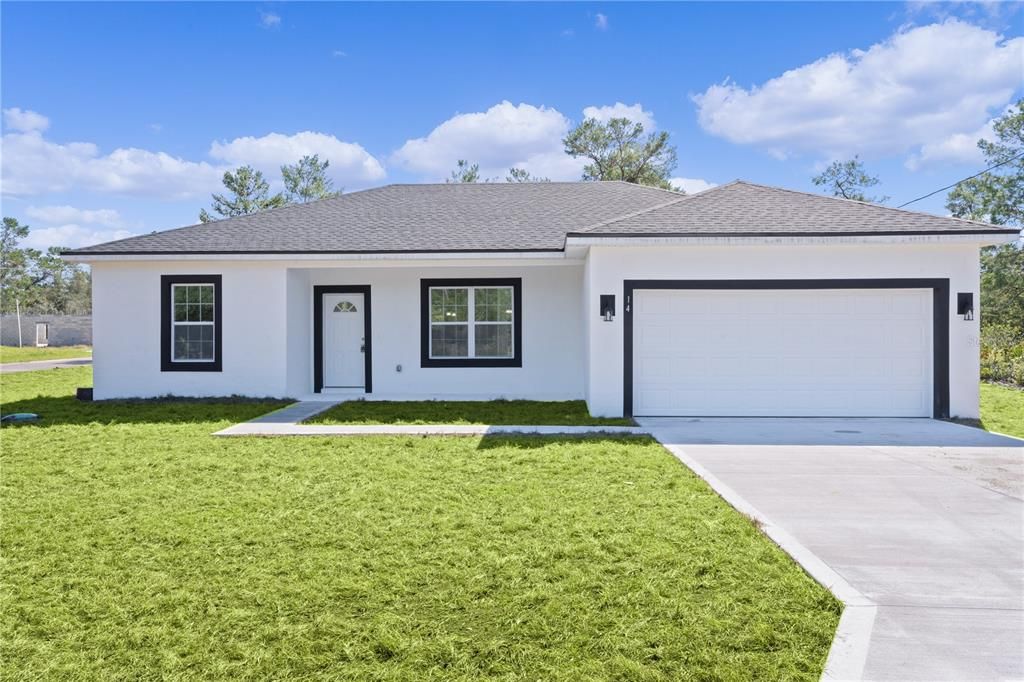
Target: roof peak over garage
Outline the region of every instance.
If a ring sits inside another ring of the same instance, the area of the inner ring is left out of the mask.
[[[1012,231],[989,225],[738,181],[690,195],[620,181],[580,182],[393,184],[302,204],[119,240],[66,252],[71,256],[191,254],[293,254],[499,252],[563,251],[567,235],[632,237],[657,235],[732,236],[891,234],[1006,234]]]
[[[960,218],[944,217],[866,202],[735,180],[697,193],[682,196],[654,207],[639,210],[631,214],[598,223],[578,232],[570,232],[570,236],[611,236],[620,237],[643,236],[808,236],[970,234],[1012,234],[1018,230]]]

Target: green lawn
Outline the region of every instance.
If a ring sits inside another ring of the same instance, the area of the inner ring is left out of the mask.
[[[486,677],[519,680],[818,679],[841,607],[745,518],[736,513],[669,454],[646,438],[487,437],[483,438],[213,438],[211,432],[273,408],[274,403],[181,401],[130,403],[80,403],[69,397],[74,387],[91,385],[89,367],[0,376],[4,411],[36,411],[44,421],[0,430],[2,599],[0,606],[0,659],[10,679],[231,679],[466,680]]]
[[[981,427],[989,430],[1024,438],[1024,390],[993,384],[981,383]]]
[[[578,425],[627,426],[635,424],[631,419],[591,417],[585,401],[539,401],[517,400],[479,401],[431,401],[402,402],[380,401],[352,401],[343,403],[309,419],[309,423],[348,424],[467,424],[520,425]]]
[[[76,345],[78,346],[48,347],[39,348],[32,346],[17,347],[13,346],[0,346],[0,363],[9,363],[42,360],[50,360],[91,357],[92,350],[91,346]]]

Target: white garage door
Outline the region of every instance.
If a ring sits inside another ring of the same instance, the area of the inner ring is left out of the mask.
[[[640,416],[903,416],[926,417],[932,416],[932,291],[923,289],[869,290],[646,290],[634,292],[633,347],[633,414]]]

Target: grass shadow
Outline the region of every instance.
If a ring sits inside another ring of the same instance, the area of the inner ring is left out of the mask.
[[[40,416],[39,421],[5,425],[3,429],[16,428],[41,428],[61,425],[167,424],[203,423],[228,421],[235,422],[245,421],[287,405],[290,401],[269,399],[227,398],[193,399],[172,397],[138,400],[80,401],[72,396],[39,396],[0,404],[0,414],[34,413]]]
[[[634,425],[630,419],[592,417],[583,400],[560,401],[506,400],[476,401],[429,400],[417,401],[377,401],[354,400],[344,402],[308,419],[305,424],[367,424],[420,425],[451,424],[530,425],[623,426]]]
[[[477,450],[484,450],[505,448],[516,449],[531,449],[542,448],[561,443],[568,444],[591,444],[597,446],[604,444],[649,444],[657,442],[650,436],[645,434],[627,434],[605,433],[579,434],[555,434],[551,435],[537,434],[519,434],[498,433],[482,435],[477,446]]]

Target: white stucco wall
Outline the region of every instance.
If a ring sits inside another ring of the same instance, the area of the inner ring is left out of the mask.
[[[584,396],[582,319],[579,313],[581,306],[582,265],[563,262],[553,265],[425,265],[411,266],[400,264],[383,267],[317,268],[308,270],[307,309],[312,311],[312,287],[319,285],[370,285],[372,304],[372,337],[373,392],[377,396],[403,398],[457,397],[488,398],[580,399]],[[485,278],[489,277],[521,277],[523,305],[522,336],[523,367],[519,368],[420,368],[420,280],[424,278]],[[313,352],[311,332],[305,332],[310,358]],[[291,332],[298,335],[302,332],[297,328]]]
[[[978,244],[905,244],[771,245],[749,246],[733,244],[729,245],[647,246],[591,246],[585,275],[590,293],[584,300],[587,341],[587,399],[592,413],[599,415],[621,415],[623,410],[623,281],[629,279],[835,279],[858,278],[948,278],[950,282],[950,415],[975,418],[978,414],[979,338],[978,314],[972,322],[956,316],[956,292],[974,292],[976,308],[979,289]],[[612,324],[599,320],[599,293],[615,293],[619,313]]]
[[[401,398],[439,397],[568,399],[585,397],[595,415],[622,414],[623,376],[623,279],[749,279],[948,278],[950,282],[950,407],[952,416],[978,416],[978,318],[969,322],[955,315],[955,293],[968,290],[979,300],[978,244],[907,244],[612,246],[591,246],[585,262],[569,260],[327,261],[295,260],[142,261],[93,263],[95,398],[230,395],[302,397],[312,393],[312,290],[315,285],[354,284],[371,286],[374,397]],[[523,368],[420,368],[420,278],[522,277],[523,281]],[[166,274],[222,274],[223,320],[223,372],[161,372],[160,367],[160,276]],[[617,316],[611,323],[599,319],[599,294],[616,295]]]
[[[93,263],[94,398],[99,399],[126,397],[245,395],[258,397],[286,395],[286,271],[279,266],[250,262],[154,262],[137,261]],[[161,276],[171,274],[222,275],[222,308],[223,368],[222,372],[161,372]]]
[[[93,264],[95,398],[228,395],[302,397],[313,393],[312,291],[314,285],[355,284],[371,286],[372,322],[373,397],[426,398],[430,397],[576,399],[584,397],[581,304],[582,264],[558,260],[551,264],[470,261],[435,263],[361,261],[342,264],[304,261],[191,261],[102,262]],[[519,368],[420,368],[420,278],[522,277],[523,293],[523,366]],[[160,366],[160,276],[167,274],[222,274],[223,372],[162,372]]]

